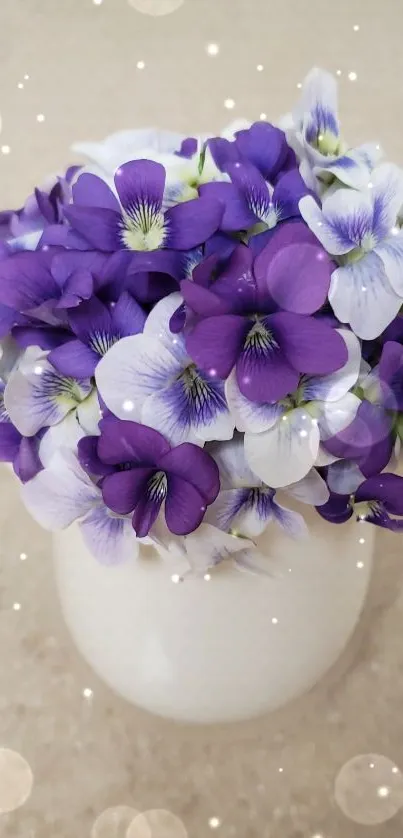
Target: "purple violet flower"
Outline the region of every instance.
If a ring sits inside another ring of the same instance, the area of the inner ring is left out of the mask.
[[[202,521],[208,505],[214,501],[219,491],[219,474],[217,465],[206,451],[190,443],[184,443],[173,449],[159,432],[138,423],[120,420],[113,417],[107,417],[100,422],[100,437],[85,437],[78,443],[79,459],[84,469],[104,474],[105,466],[113,468],[113,472],[104,476],[101,485],[103,498],[106,506],[119,516],[133,513],[132,524],[138,538],[145,537],[156,520],[164,502],[166,523],[170,531],[177,535],[185,535],[196,529]],[[94,444],[99,463],[95,461]]]
[[[254,271],[254,258],[250,249],[241,244],[234,253],[227,268],[209,290],[191,283],[182,283],[182,292],[187,303],[201,318],[187,336],[186,346],[191,358],[203,370],[212,372],[222,379],[226,379],[234,368],[241,393],[255,403],[274,403],[297,389],[301,374],[322,374],[337,371],[347,362],[347,351],[345,343],[339,334],[326,323],[307,315],[307,311],[314,312],[317,306],[317,288],[324,301],[329,281],[329,265],[312,243],[275,250],[269,245],[271,253],[276,255],[264,271],[261,264],[257,262],[259,270]],[[272,296],[281,293],[281,277],[294,278],[289,283],[290,293],[287,310],[277,310]],[[302,288],[309,281],[313,290],[311,302],[302,295],[296,302],[297,312],[293,309],[292,288],[300,283]]]
[[[403,477],[390,473],[382,473],[369,478],[362,483],[353,495],[340,495],[332,493],[327,503],[316,508],[320,515],[331,523],[343,523],[356,514],[357,520],[365,521],[390,530],[397,531],[403,530]]]
[[[257,168],[265,180],[272,183],[289,169],[297,169],[297,162],[295,154],[286,142],[286,137],[283,131],[269,123],[264,121],[260,121],[253,124],[250,128],[236,133],[235,142],[241,158],[247,160]]]
[[[124,249],[137,252],[156,251],[160,248],[178,250],[189,250],[208,240],[219,227],[222,215],[222,205],[213,197],[206,196],[183,202],[164,211],[163,204],[166,174],[162,164],[147,160],[137,160],[123,164],[115,173],[115,184],[119,200],[103,180],[94,175],[83,173],[73,187],[73,204],[65,209],[65,215],[74,230],[88,242],[89,248],[109,252]]]

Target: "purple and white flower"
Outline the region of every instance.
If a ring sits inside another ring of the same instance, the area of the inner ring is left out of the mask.
[[[275,403],[254,404],[243,395],[233,372],[226,383],[226,396],[238,430],[244,433],[245,453],[249,468],[265,483],[274,489],[296,483],[307,475],[315,465],[323,465],[329,461],[322,458],[322,443],[350,425],[360,405],[360,399],[350,391],[358,379],[360,364],[360,346],[354,335],[346,330],[339,330],[339,335],[345,344],[348,360],[339,372],[323,376],[302,377],[295,392]]]
[[[257,478],[256,474],[251,471],[246,458],[243,438],[239,435],[229,442],[213,445],[210,450],[219,467],[221,489],[217,498],[208,511],[207,520],[227,532],[252,539],[259,537],[264,531],[270,522],[275,521],[290,537],[300,537],[308,532],[302,515],[283,506],[278,500],[276,490]],[[318,506],[328,501],[329,493],[326,484],[314,468],[300,481],[284,488],[284,493],[305,503]]]
[[[390,530],[402,532],[403,528],[403,478],[395,474],[383,473],[369,478],[362,483],[353,494],[346,495],[338,494],[332,494],[327,503],[318,507],[318,512],[327,520],[333,523],[343,523],[351,518],[355,514],[358,521],[365,521]]]
[[[403,302],[403,234],[396,225],[397,213],[403,201],[403,172],[395,166],[384,163],[372,172],[371,181],[363,192],[341,188],[324,200],[322,210],[310,195],[300,201],[301,214],[318,239],[329,253],[338,257],[339,265],[333,273],[329,293],[329,300],[336,316],[342,323],[349,323],[358,337],[368,340],[378,337],[397,314]]]
[[[231,439],[234,429],[234,421],[229,411],[224,392],[224,382],[213,372],[202,372],[196,365],[186,350],[184,335],[170,332],[170,319],[182,301],[181,295],[175,293],[158,302],[148,317],[142,334],[120,340],[106,354],[96,368],[96,381],[102,399],[115,416],[143,423],[159,431],[175,445],[185,441],[203,445],[206,440]]]
[[[367,185],[371,170],[382,155],[379,144],[367,144],[351,150],[341,137],[337,105],[337,86],[335,78],[330,73],[314,67],[303,82],[300,99],[292,114],[283,121],[287,140],[301,161],[300,170],[305,181],[310,188],[315,189],[321,193],[335,178],[346,186],[360,188]]]
[[[104,504],[100,488],[92,481],[81,467],[75,454],[67,449],[62,448],[54,454],[48,466],[22,488],[22,496],[25,504],[36,521],[44,528],[51,531],[64,529],[77,521],[88,548],[101,564],[115,564],[135,558],[139,551],[139,545],[132,528],[130,518],[112,513]]]

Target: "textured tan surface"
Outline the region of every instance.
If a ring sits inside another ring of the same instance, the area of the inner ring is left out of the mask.
[[[309,696],[269,718],[238,727],[198,729],[176,726],[149,717],[123,702],[102,685],[77,654],[63,624],[53,582],[49,538],[32,523],[19,504],[17,488],[10,474],[0,471],[0,746],[23,754],[34,774],[33,794],[21,809],[0,816],[0,835],[6,838],[88,838],[94,821],[107,807],[125,805],[137,810],[167,809],[183,820],[189,837],[250,838],[402,838],[403,810],[390,822],[375,826],[360,826],[343,815],[334,800],[334,779],[343,765],[358,754],[381,754],[403,767],[403,588],[402,540],[387,534],[379,538],[373,585],[361,627],[339,665]],[[0,153],[0,207],[15,205],[47,174],[72,159],[68,147],[74,139],[96,139],[115,129],[150,124],[186,131],[217,130],[235,116],[258,118],[263,111],[275,119],[294,102],[298,83],[313,63],[341,72],[340,83],[345,134],[354,142],[379,138],[392,158],[403,163],[403,48],[403,22],[399,0],[341,0],[336,4],[321,0],[186,0],[176,12],[158,18],[139,13],[124,0],[105,0],[97,6],[90,0],[0,0],[0,112],[4,120],[0,145],[10,145],[10,154]],[[166,831],[144,828],[144,817],[131,832],[138,838],[182,838],[182,832]],[[125,830],[106,826],[100,820],[92,838],[124,838]],[[209,57],[204,49],[210,41],[220,44],[219,56]],[[237,103],[231,112],[223,106],[228,97]],[[83,699],[82,690],[93,689],[93,700]],[[215,831],[208,822],[214,817],[221,822]],[[135,68],[138,61],[145,61],[145,70]],[[120,821],[127,824],[127,810]]]

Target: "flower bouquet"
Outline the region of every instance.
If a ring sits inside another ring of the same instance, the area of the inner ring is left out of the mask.
[[[265,529],[279,527],[292,537],[303,536],[307,528],[299,503],[311,505],[320,516],[336,524],[353,516],[396,531],[403,527],[403,479],[395,473],[403,416],[403,172],[384,160],[376,143],[350,148],[340,136],[334,79],[325,72],[313,69],[304,82],[298,104],[278,127],[265,122],[234,125],[221,137],[188,138],[166,132],[132,131],[116,134],[101,143],[79,143],[74,149],[88,157],[89,164],[72,168],[29,197],[23,208],[0,215],[1,460],[11,462],[22,483],[22,500],[44,528],[59,529],[78,521],[84,540],[97,560],[111,565],[136,556],[142,542],[154,545],[161,556],[180,557],[184,575],[202,575],[228,558],[241,568],[261,571],[259,539]]]

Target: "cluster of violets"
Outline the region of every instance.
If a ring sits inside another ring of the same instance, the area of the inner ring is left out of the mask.
[[[82,143],[74,148],[90,160],[85,167],[74,167],[29,197],[22,210],[0,213],[0,458],[13,464],[28,509],[46,529],[64,528],[77,520],[87,545],[102,563],[116,563],[137,554],[140,542],[152,543],[162,555],[180,555],[197,574],[230,557],[239,567],[254,569],[261,536],[267,527],[279,527],[295,538],[308,529],[297,503],[314,507],[323,518],[339,524],[353,517],[395,530],[403,529],[403,478],[395,473],[403,427],[403,171],[385,161],[376,143],[350,148],[340,134],[334,78],[317,69],[306,77],[296,109],[278,127],[266,122],[232,125],[222,136],[191,138],[158,131],[126,131],[99,143]]]

